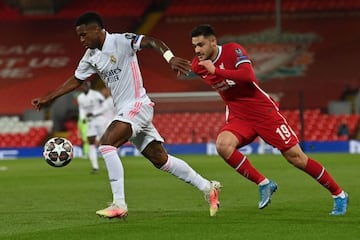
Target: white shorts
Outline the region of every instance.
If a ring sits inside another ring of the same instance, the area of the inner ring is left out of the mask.
[[[87,136],[90,137],[96,136],[98,139],[102,136],[105,131],[107,125],[105,124],[107,123],[105,118],[102,116],[98,116],[88,121],[87,130]]]
[[[122,109],[117,115],[114,119],[131,124],[132,129],[133,133],[130,140],[139,151],[142,152],[148,144],[155,140],[155,141],[164,142],[164,139],[160,135],[157,130],[152,123],[153,116],[154,110],[152,104],[145,104],[140,102],[136,102],[134,106],[129,106]]]

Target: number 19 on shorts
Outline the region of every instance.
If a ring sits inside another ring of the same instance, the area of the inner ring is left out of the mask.
[[[288,143],[292,135],[288,127],[284,124],[280,125],[276,130],[276,132],[281,138],[285,143]]]

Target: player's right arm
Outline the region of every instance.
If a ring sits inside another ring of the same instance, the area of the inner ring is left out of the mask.
[[[236,82],[250,82],[257,81],[252,67],[251,62],[246,52],[240,45],[233,43],[229,43],[227,46],[229,50],[225,52],[223,47],[222,55],[226,54],[225,57],[231,59],[235,63],[233,68],[227,69],[216,67],[214,63],[210,59],[199,61],[198,59],[194,59],[192,63],[192,70],[197,73],[201,72],[201,75],[206,76],[209,74],[219,77],[232,80]]]
[[[172,69],[178,73],[178,77],[181,75],[188,75],[191,69],[190,61],[189,60],[174,56],[174,55],[168,46],[161,40],[153,37],[147,36],[143,36],[141,40],[140,46],[142,49],[145,48],[149,48],[154,49],[161,54],[170,65]]]
[[[72,76],[62,85],[47,95],[45,96],[36,98],[32,100],[32,104],[35,109],[39,110],[43,108],[44,106],[48,105],[57,98],[68,93],[72,91],[78,87],[82,84],[82,81],[74,77],[76,76]]]

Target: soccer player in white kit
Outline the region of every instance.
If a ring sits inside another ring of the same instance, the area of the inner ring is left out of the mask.
[[[97,142],[103,134],[107,126],[107,120],[105,117],[105,110],[104,106],[105,98],[99,91],[94,90],[90,88],[90,82],[86,81],[81,86],[82,93],[78,94],[77,100],[79,112],[79,120],[87,123],[87,130],[86,132],[87,136],[87,140],[89,144],[89,152],[88,156],[92,167],[92,174],[98,173],[99,169],[97,147]]]
[[[116,110],[114,107],[114,102],[112,97],[110,94],[109,90],[105,87],[101,89],[101,92],[105,99],[102,103],[101,107],[102,115],[104,116],[106,123],[106,127],[111,123],[116,115],[117,115]]]
[[[221,186],[219,182],[207,180],[195,171],[184,161],[168,154],[163,146],[163,139],[152,124],[154,104],[147,95],[143,83],[136,54],[138,50],[145,48],[151,48],[159,52],[170,65],[172,69],[180,74],[188,74],[191,66],[189,61],[175,56],[163,41],[147,36],[130,33],[116,34],[109,33],[104,29],[103,22],[100,16],[92,11],[78,17],[76,24],[76,31],[86,51],[75,72],[64,84],[45,96],[33,99],[32,104],[36,109],[40,109],[57,98],[77,88],[82,82],[95,73],[99,75],[109,90],[114,100],[114,104],[117,111],[117,115],[101,137],[99,149],[104,159],[108,174],[114,201],[107,208],[96,211],[97,215],[107,218],[125,218],[129,212],[125,201],[124,180],[124,169],[117,150],[120,146],[130,140],[135,146],[156,168],[169,173],[201,190],[210,204],[210,216],[215,216],[219,206],[218,194]]]

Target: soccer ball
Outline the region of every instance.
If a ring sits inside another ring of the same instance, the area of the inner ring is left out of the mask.
[[[71,142],[65,138],[59,137],[55,137],[50,139],[45,143],[44,148],[43,156],[44,156],[46,162],[50,165],[54,167],[63,167],[67,165],[71,162],[73,155],[73,147]]]

